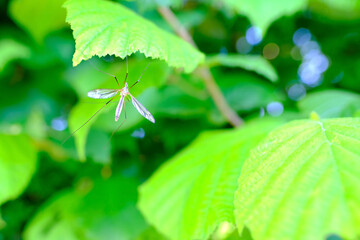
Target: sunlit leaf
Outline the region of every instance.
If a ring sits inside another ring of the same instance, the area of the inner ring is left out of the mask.
[[[44,239],[48,240],[59,239],[82,239],[86,240],[99,239],[117,239],[132,240],[146,228],[146,224],[135,205],[136,197],[136,184],[133,180],[125,179],[121,177],[112,177],[106,180],[98,180],[93,182],[89,179],[84,179],[84,186],[89,186],[91,189],[88,193],[85,187],[83,191],[77,190],[63,192],[54,197],[47,202],[41,211],[38,212],[26,228],[24,235],[24,239],[29,240],[40,240]]]
[[[254,0],[250,1],[246,0],[222,0],[227,6],[233,9],[239,13],[244,15],[248,17],[253,25],[259,27],[262,31],[264,36],[272,22],[283,16],[291,15],[300,10],[304,9],[306,5],[308,0],[295,0],[291,1],[275,0],[270,1],[264,0]]]
[[[306,96],[305,98],[298,102],[299,109],[303,112],[308,115],[312,112],[316,112],[319,116],[323,118],[344,117],[348,117],[352,116],[356,111],[360,109],[360,95],[350,92],[342,90],[330,90],[311,93]]]
[[[294,121],[274,131],[254,150],[243,165],[235,197],[235,211],[236,223],[241,233],[244,226],[249,228],[254,239],[323,239],[332,233],[348,239],[353,239],[360,234],[360,193],[359,189],[360,177],[360,118],[345,118],[320,121],[307,120],[299,121]]]
[[[254,240],[251,235],[250,231],[246,228],[244,228],[243,233],[242,231],[241,236],[239,233],[236,228],[235,230],[233,233],[224,240]]]
[[[36,41],[42,42],[45,36],[49,33],[56,30],[60,29],[66,25],[65,20],[65,10],[61,7],[65,0],[12,0],[9,7],[10,15],[14,21],[18,23],[22,27],[31,34]]]
[[[189,44],[181,39],[157,27],[156,25],[117,3],[103,0],[69,0],[64,4],[68,12],[67,19],[74,31],[74,36],[76,43],[76,51],[73,58],[73,65],[75,66],[83,60],[87,60],[94,55],[102,56],[113,55],[123,58],[138,51],[145,54],[146,57],[165,60],[171,67],[184,68],[185,72],[190,72],[194,70],[199,63],[203,61],[204,55]]]
[[[217,55],[211,56],[207,58],[206,63],[211,66],[216,66],[220,65],[228,67],[236,67],[243,68],[250,71],[253,71],[265,77],[274,82],[278,80],[278,76],[275,69],[273,67],[266,59],[259,55],[250,55],[230,54],[221,54]]]
[[[0,42],[0,73],[4,69],[7,64],[12,61],[18,59],[24,59],[30,57],[30,49],[25,45],[19,42],[12,39],[1,39]]]
[[[279,125],[279,122],[271,121],[260,121],[246,126],[239,130],[206,132],[202,134],[189,146],[166,163],[146,182],[140,188],[140,197],[138,206],[150,224],[154,225],[160,232],[172,239],[206,239],[220,223],[225,222],[234,223],[233,206],[233,199],[236,188],[236,181],[239,176],[243,162],[247,157],[251,148],[255,147],[268,131]]]
[[[28,137],[21,135],[8,135],[0,134],[0,201],[0,205],[9,200],[14,199],[19,196],[27,185],[29,181],[35,170],[36,164],[36,151],[33,146]]]

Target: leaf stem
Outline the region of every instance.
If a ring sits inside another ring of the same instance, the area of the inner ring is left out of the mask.
[[[214,102],[218,109],[221,113],[227,120],[230,124],[236,127],[243,125],[244,121],[237,115],[235,111],[233,111],[227,102],[219,87],[216,83],[208,67],[202,66],[197,69],[209,92]],[[179,21],[176,17],[174,13],[167,7],[158,7],[158,11],[164,19],[180,37],[189,43],[193,46],[198,49],[196,45],[191,36],[183,25]]]

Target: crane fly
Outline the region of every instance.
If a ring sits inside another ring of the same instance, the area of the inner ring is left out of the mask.
[[[115,121],[118,121],[123,109],[124,111],[124,120],[117,128],[112,134],[111,138],[117,130],[122,126],[126,119],[125,99],[127,99],[132,102],[133,105],[140,114],[151,122],[155,124],[155,120],[151,113],[132,95],[129,90],[133,87],[139,82],[150,63],[146,67],[142,73],[139,78],[134,84],[129,87],[127,82],[128,72],[128,60],[126,56],[126,64],[127,70],[124,82],[122,89],[116,77],[117,76],[102,71],[94,66],[97,70],[110,76],[114,77],[119,88],[117,89],[95,89],[88,92],[87,96],[94,99],[110,99],[82,125],[77,129],[67,138],[63,142],[65,142],[79,130],[84,126],[93,118],[104,108],[111,102],[116,98],[120,96],[120,99],[115,112]]]
[[[154,123],[155,123],[155,120],[151,113],[134,97],[133,96],[129,91],[133,85],[129,88],[127,82],[125,82],[124,87],[121,89],[97,89],[87,92],[87,96],[94,99],[103,99],[112,98],[110,101],[115,98],[118,93],[120,94],[120,99],[115,112],[115,121],[118,121],[123,108],[125,105],[125,98],[129,96],[131,99],[132,103],[138,112],[144,117],[150,121]],[[126,115],[125,109],[124,107],[125,117]]]

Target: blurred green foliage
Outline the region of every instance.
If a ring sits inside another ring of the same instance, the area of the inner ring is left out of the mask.
[[[360,189],[356,183],[360,183],[360,130],[358,122],[360,103],[360,0],[235,1],[231,0],[185,1],[175,0],[118,1],[94,0],[71,0],[66,3],[62,0],[2,0],[0,4],[0,83],[1,87],[0,116],[0,239],[147,239],[268,239],[312,239],[355,238],[360,236]],[[106,99],[89,99],[86,92],[98,88],[118,88],[114,78],[104,73],[115,74],[122,86],[126,71],[124,58],[128,54],[129,84],[136,82],[149,62],[149,66],[140,81],[130,92],[156,117],[155,125],[145,119],[126,101],[127,120],[112,137],[124,116],[117,122],[113,121],[116,102],[110,104],[64,143],[68,137],[106,103]],[[227,103],[246,123],[239,129],[233,129],[216,105],[198,68],[209,68]],[[157,11],[159,6],[170,7],[196,43],[198,50],[181,39]],[[313,111],[321,118],[349,118],[336,120],[308,120],[292,122],[276,130],[272,130],[288,121],[308,118]],[[325,176],[323,181],[329,192],[315,182],[313,174]],[[305,226],[296,221],[304,211],[309,214]],[[292,192],[284,188],[293,179]],[[315,201],[333,203],[324,208]],[[273,182],[276,188],[267,187],[268,182]],[[301,168],[301,176],[294,173]],[[332,213],[337,219],[331,220]]]

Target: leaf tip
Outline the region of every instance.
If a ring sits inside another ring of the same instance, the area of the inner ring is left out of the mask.
[[[313,112],[310,113],[310,119],[316,121],[320,121],[320,117],[317,113],[313,111]]]

